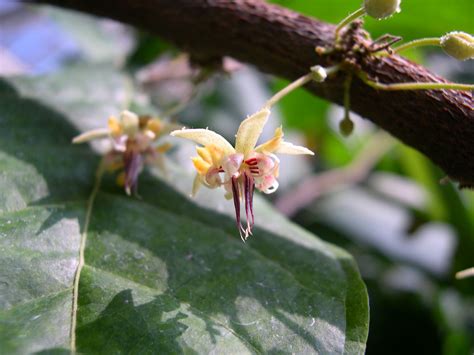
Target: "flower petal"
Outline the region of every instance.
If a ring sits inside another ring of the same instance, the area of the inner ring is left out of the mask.
[[[255,187],[259,190],[266,194],[270,194],[274,192],[278,189],[279,185],[279,184],[275,176],[271,175],[267,175],[262,178],[255,181]]]
[[[200,175],[205,175],[208,171],[211,166],[211,164],[205,161],[200,157],[195,157],[191,159],[195,168]]]
[[[222,167],[228,177],[238,177],[240,173],[239,172],[241,166],[243,161],[243,154],[239,153],[235,153],[226,157],[222,160]]]
[[[266,154],[253,152],[245,162],[248,170],[250,174],[254,177],[260,177],[266,175],[271,174],[275,168],[277,168],[279,161],[275,155],[271,154]]]
[[[256,152],[265,153],[272,153],[277,150],[281,143],[282,143],[284,134],[283,133],[282,127],[280,126],[275,130],[274,137],[269,140],[266,142],[256,147],[255,150]]]
[[[253,150],[263,130],[264,125],[265,125],[270,114],[270,110],[265,108],[255,113],[244,120],[241,124],[238,130],[236,137],[236,143],[235,147],[237,152],[242,153],[246,156]]]
[[[196,175],[193,181],[193,183],[191,197],[194,197],[197,193],[202,184],[202,179],[201,175],[197,174]]]
[[[123,132],[122,126],[121,125],[117,119],[113,116],[110,116],[108,120],[108,124],[110,135],[115,138],[121,136]]]
[[[209,169],[204,179],[207,185],[207,187],[212,188],[212,189],[218,187],[222,185],[222,181],[220,176],[219,174],[219,170],[217,169]]]
[[[75,144],[82,143],[95,139],[102,138],[109,136],[109,130],[106,128],[100,128],[92,130],[83,133],[73,138],[72,142]]]
[[[223,137],[213,131],[206,129],[186,129],[182,128],[184,129],[172,131],[169,135],[188,139],[193,141],[204,146],[214,145],[222,149],[226,155],[234,153],[235,151],[231,144]]]
[[[314,152],[313,152],[307,148],[302,146],[297,146],[291,143],[287,142],[281,142],[280,146],[274,152],[274,153],[279,154],[300,155],[306,154],[307,155],[314,155]]]
[[[218,147],[214,145],[210,145],[205,148],[209,151],[211,158],[211,162],[213,166],[218,167],[221,165],[224,154],[223,150]]]
[[[196,149],[197,152],[200,157],[206,162],[210,164],[212,164],[212,157],[210,151],[206,148],[197,146]]]

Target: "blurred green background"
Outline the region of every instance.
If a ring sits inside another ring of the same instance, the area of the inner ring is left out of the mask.
[[[460,191],[452,183],[440,184],[443,173],[422,155],[388,136],[382,134],[368,121],[353,115],[356,126],[354,134],[346,140],[339,133],[337,127],[342,115],[341,108],[314,97],[301,89],[282,100],[274,114],[273,126],[283,123],[292,139],[308,145],[317,152],[317,160],[282,161],[282,183],[277,195],[271,197],[279,208],[300,224],[325,240],[342,246],[354,255],[369,290],[371,310],[371,320],[367,354],[472,354],[474,350],[474,279],[455,280],[454,273],[474,265],[474,192]],[[188,103],[176,116],[181,121],[192,126],[211,127],[231,137],[240,120],[255,110],[274,92],[286,84],[284,80],[263,75],[252,68],[228,61],[233,75],[216,75],[195,86],[195,74],[186,61],[175,48],[155,37],[116,23],[47,7],[33,8],[10,2],[0,6],[2,29],[0,45],[4,58],[0,70],[2,75],[25,74],[36,75],[85,61],[109,62],[132,73],[142,88],[143,100],[135,102],[137,111],[153,106],[166,110],[181,102]],[[449,31],[458,30],[474,33],[474,1],[406,0],[402,4],[402,12],[385,21],[366,20],[366,26],[373,38],[386,33],[402,36],[406,40],[424,37],[440,36]],[[436,48],[409,51],[406,56],[424,64],[437,73],[460,82],[474,83],[474,63],[460,63],[445,56]],[[355,0],[279,0],[272,2],[335,24],[361,4]],[[312,195],[301,198],[302,187],[311,187]]]

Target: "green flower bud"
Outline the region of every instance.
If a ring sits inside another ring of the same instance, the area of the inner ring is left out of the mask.
[[[363,7],[366,13],[370,16],[376,19],[384,19],[389,17],[395,13],[400,12],[400,6],[401,0],[364,0],[364,4]]]
[[[353,132],[354,128],[354,124],[350,117],[346,116],[339,124],[339,129],[341,133],[344,137],[347,137]]]
[[[451,32],[441,37],[440,45],[447,54],[459,60],[463,60],[474,59],[474,37],[466,33],[462,32]]]

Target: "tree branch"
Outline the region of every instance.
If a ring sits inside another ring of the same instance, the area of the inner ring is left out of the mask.
[[[146,30],[170,41],[197,58],[209,58],[229,56],[256,66],[262,71],[290,79],[294,79],[308,72],[310,67],[317,64],[330,66],[343,59],[348,66],[354,66],[366,72],[369,77],[382,83],[446,81],[424,68],[397,55],[378,57],[356,53],[348,45],[341,52],[328,56],[315,54],[315,46],[327,47],[332,45],[335,26],[303,16],[289,10],[257,0],[108,0],[98,1],[76,0],[40,0],[37,1],[61,6],[115,19]],[[369,119],[407,144],[422,152],[438,165],[452,178],[465,186],[474,186],[474,106],[472,93],[449,90],[431,90],[388,92],[375,90],[358,79],[354,79],[351,90],[351,109]],[[344,74],[342,73],[322,84],[308,85],[307,89],[319,96],[338,104],[342,103]],[[346,44],[357,44],[364,48],[370,48],[370,43],[359,28],[354,28],[346,33]]]

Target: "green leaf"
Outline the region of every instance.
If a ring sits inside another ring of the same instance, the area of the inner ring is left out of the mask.
[[[341,249],[325,243],[279,215],[262,198],[255,201],[258,224],[251,239],[245,244],[240,241],[230,210],[231,204],[222,198],[223,191],[204,191],[196,202],[186,197],[193,178],[171,165],[170,179],[164,181],[148,171],[139,178],[141,199],[127,197],[108,174],[100,186],[93,179],[100,159],[87,145],[73,146],[69,140],[81,130],[102,126],[107,116],[129,106],[132,94],[128,79],[109,67],[76,67],[48,77],[0,80],[0,251],[0,347],[4,353],[61,352],[75,347],[79,353],[339,353],[363,354],[368,328],[368,303],[366,290],[353,259]],[[82,251],[85,262],[80,274],[79,287],[75,290],[74,281]]]

